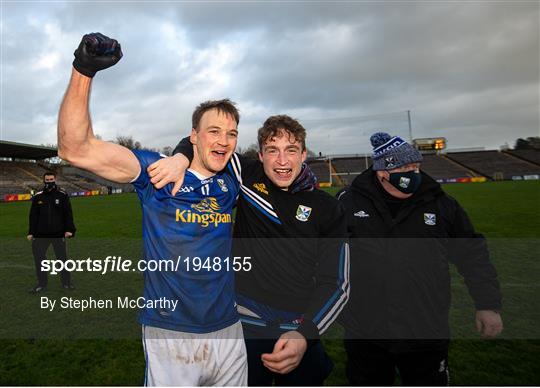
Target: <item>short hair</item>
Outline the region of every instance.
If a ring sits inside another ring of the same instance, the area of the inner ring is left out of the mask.
[[[43,175],[43,179],[47,176],[54,176],[56,179],[56,173],[51,171],[47,172],[46,171]]]
[[[240,118],[240,115],[235,103],[230,100],[231,99],[225,98],[227,99],[215,100],[209,100],[202,103],[198,105],[193,113],[192,118],[192,128],[197,129],[201,119],[204,113],[208,111],[213,109],[217,109],[219,113],[227,114],[231,115],[235,120],[238,126]]]
[[[302,152],[306,149],[305,141],[306,137],[306,129],[296,120],[287,115],[275,115],[269,117],[258,131],[258,140],[259,150],[262,152],[264,144],[267,140],[277,136],[281,130],[285,131],[288,135],[290,141],[290,136],[293,136],[295,141],[299,141],[302,146]]]

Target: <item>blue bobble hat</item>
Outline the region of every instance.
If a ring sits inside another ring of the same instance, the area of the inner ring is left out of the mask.
[[[423,158],[420,152],[415,148],[398,136],[393,137],[384,132],[378,132],[369,137],[373,148],[373,170],[391,170],[408,164],[421,162]]]

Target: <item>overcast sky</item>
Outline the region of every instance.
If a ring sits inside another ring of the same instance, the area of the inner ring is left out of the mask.
[[[381,128],[408,138],[407,109],[411,112],[413,138],[443,136],[447,138],[449,148],[482,147],[496,149],[506,142],[512,146],[518,137],[539,136],[539,1],[477,2],[356,2],[256,1],[130,2],[118,1],[96,2],[1,2],[1,139],[34,144],[56,143],[57,112],[70,75],[73,53],[83,34],[97,31],[115,38],[121,43],[124,56],[117,65],[97,74],[94,79],[91,103],[94,131],[105,139],[131,135],[147,147],[172,146],[190,131],[192,110],[200,101],[228,97],[237,103],[241,113],[239,144],[244,147],[255,142],[257,129],[270,114],[288,114],[300,120],[308,130],[308,147],[318,153],[361,153],[369,150],[368,136]]]

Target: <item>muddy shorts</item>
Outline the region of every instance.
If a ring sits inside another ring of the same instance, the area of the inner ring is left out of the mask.
[[[174,331],[143,325],[143,343],[146,362],[145,386],[247,386],[247,358],[241,323],[237,322],[229,327],[210,333],[199,334]]]

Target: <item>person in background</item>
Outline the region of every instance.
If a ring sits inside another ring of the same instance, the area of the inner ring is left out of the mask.
[[[46,252],[51,244],[57,260],[65,261],[67,257],[66,246],[66,239],[74,236],[76,230],[73,219],[73,215],[69,197],[66,192],[57,187],[55,173],[48,172],[43,175],[44,185],[43,190],[36,193],[32,198],[29,219],[29,228],[27,239],[31,241],[37,279],[37,285],[30,289],[29,293],[36,294],[45,291],[48,283],[47,271],[41,271],[41,262],[46,259]],[[60,272],[61,286],[67,290],[74,290],[70,272],[64,269]]]

